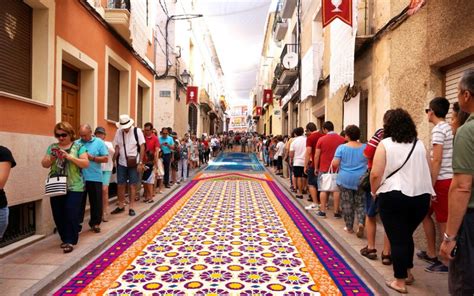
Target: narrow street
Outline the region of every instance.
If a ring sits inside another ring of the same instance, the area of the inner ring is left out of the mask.
[[[346,294],[373,295],[372,291],[311,223],[305,217],[264,170],[253,155],[237,153],[224,153],[215,160],[208,169],[198,175],[157,210],[121,237],[56,291],[57,295],[77,294],[138,295],[150,293],[157,295],[270,295],[282,292],[286,295],[333,294]]]

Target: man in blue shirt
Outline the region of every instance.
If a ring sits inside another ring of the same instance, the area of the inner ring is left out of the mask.
[[[81,223],[83,223],[86,204],[87,195],[89,196],[90,212],[90,218],[89,225],[95,233],[100,233],[100,228],[99,226],[102,220],[102,174],[101,163],[106,163],[108,160],[108,149],[104,142],[99,138],[92,136],[92,130],[91,126],[87,124],[80,125],[79,133],[80,139],[76,141],[86,147],[90,164],[88,168],[82,170],[83,177],[85,182],[86,189],[83,198],[81,208]]]
[[[170,167],[172,156],[172,150],[174,150],[174,147],[175,143],[172,137],[169,136],[169,131],[167,128],[163,128],[161,134],[159,138],[160,145],[162,150],[163,159],[164,173],[164,184],[166,188],[170,188],[169,180],[170,174]]]

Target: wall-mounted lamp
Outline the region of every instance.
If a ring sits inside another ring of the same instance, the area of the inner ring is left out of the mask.
[[[188,73],[186,69],[180,74],[180,76],[182,81],[185,86],[186,86],[190,83],[191,77],[190,73]]]

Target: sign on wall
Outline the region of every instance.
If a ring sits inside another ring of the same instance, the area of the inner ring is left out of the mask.
[[[256,108],[256,114],[257,116],[261,116],[262,114],[262,107],[258,106]]]
[[[188,86],[186,90],[186,104],[195,103],[193,104],[198,104],[198,87],[196,86]]]
[[[263,94],[263,104],[265,104],[267,103],[271,105],[273,102],[273,94],[271,89],[264,89]]]
[[[352,19],[353,21],[352,12],[352,0],[322,0],[323,22],[323,28],[330,24],[334,20],[338,18],[345,23],[352,27]]]

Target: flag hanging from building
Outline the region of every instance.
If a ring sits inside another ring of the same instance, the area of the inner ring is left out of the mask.
[[[350,27],[339,20],[335,20],[330,27],[330,71],[329,92],[331,97],[340,89],[348,85],[352,86],[354,83],[354,69],[355,47],[355,42],[357,34],[357,26]],[[358,0],[350,0],[353,1],[352,8],[352,13],[351,15],[353,19],[352,23],[357,24],[357,8]]]
[[[268,103],[268,104],[272,104],[273,102],[273,94],[271,89],[264,89],[263,94],[263,104]]]
[[[258,106],[256,108],[256,116],[261,116],[262,114],[262,107]]]
[[[352,0],[322,0],[323,24],[323,28],[330,24],[334,19],[339,19],[345,23],[352,27],[353,22],[353,18],[352,13],[353,13],[352,4],[353,6]]]
[[[414,14],[425,5],[426,1],[427,0],[411,0],[410,5],[409,3],[409,8],[407,12],[407,14],[411,16],[412,15]]]
[[[198,87],[196,86],[187,86],[186,100],[186,104],[195,103],[193,104],[198,104]]]

